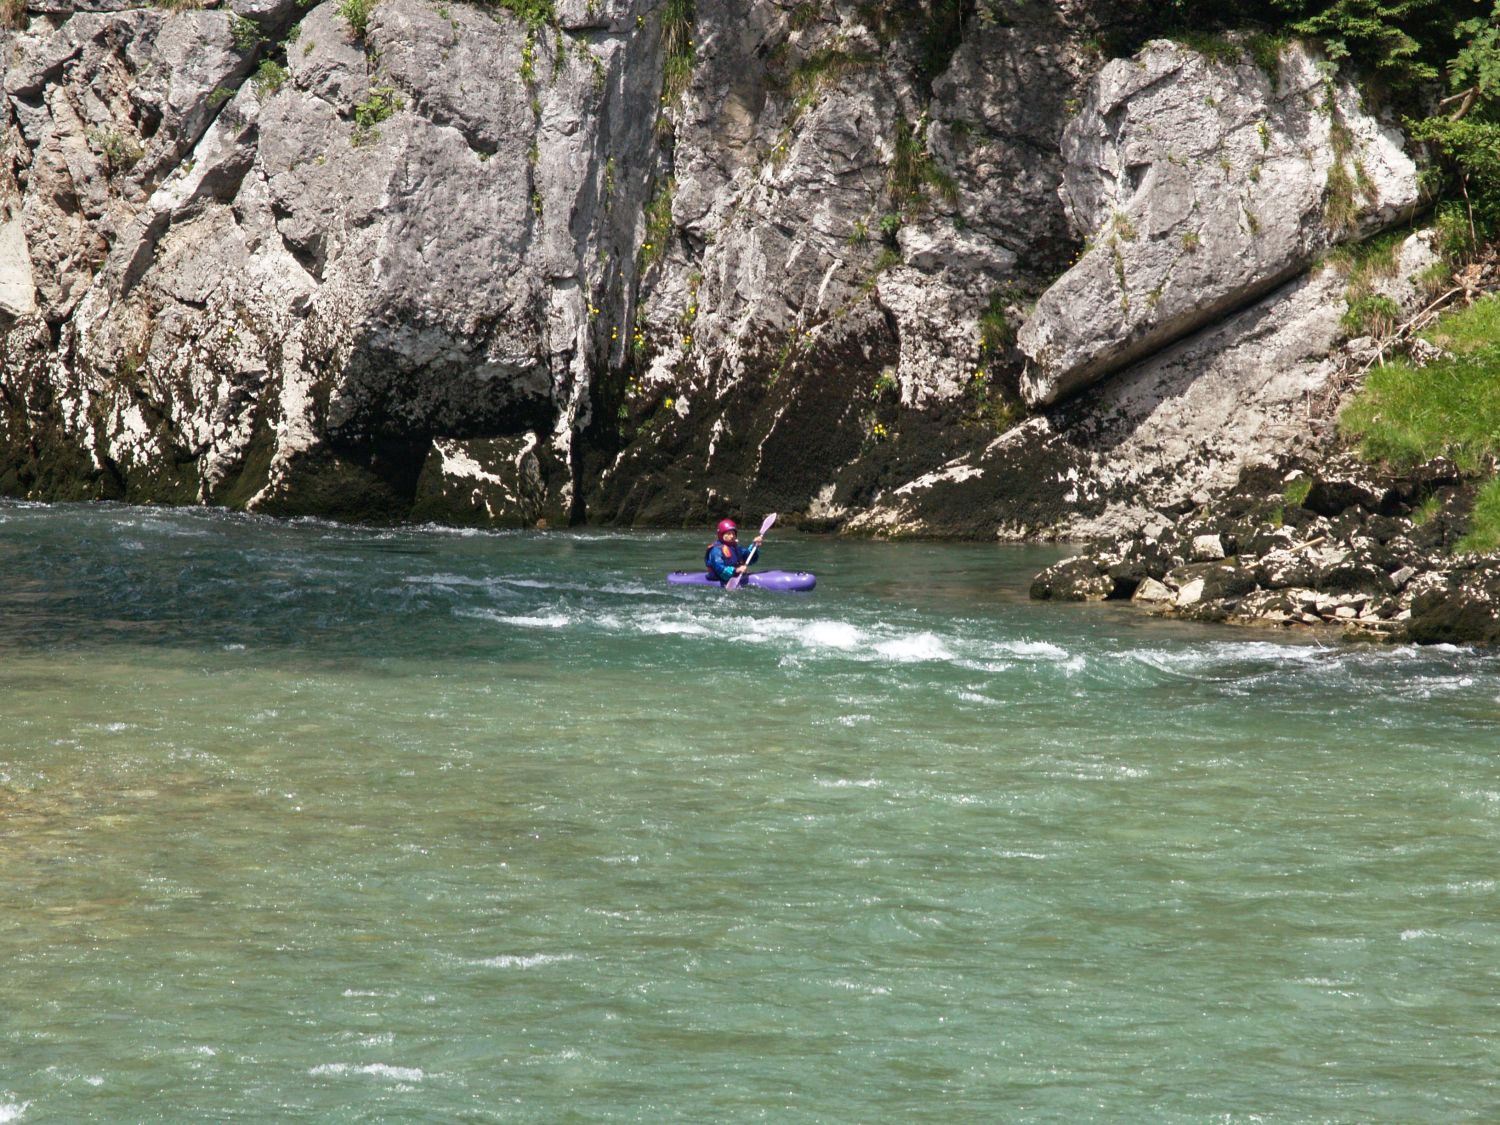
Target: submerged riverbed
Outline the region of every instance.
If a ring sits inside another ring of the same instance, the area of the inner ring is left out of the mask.
[[[697,565],[707,534],[376,531],[188,510],[0,505],[0,1122],[226,1121],[1489,1121],[1500,1105],[1494,1014],[1500,994],[1500,657],[1467,651],[1328,647],[1275,634],[1156,622],[1119,607],[1031,604],[1024,591],[1056,549],[831,541],[772,532],[765,564],[818,572],[810,596],[668,588],[665,571]]]

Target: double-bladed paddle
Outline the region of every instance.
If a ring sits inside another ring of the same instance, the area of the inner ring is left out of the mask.
[[[724,587],[726,591],[732,591],[738,588],[744,579],[746,571],[741,571],[730,578]],[[773,512],[765,517],[757,537],[763,537],[774,523],[777,517],[777,513]],[[755,555],[759,544],[753,544],[748,556],[744,565],[747,570]]]

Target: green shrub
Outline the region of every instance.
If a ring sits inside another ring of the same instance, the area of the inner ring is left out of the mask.
[[[1010,295],[1009,290],[1001,288],[992,292],[985,308],[979,316],[980,350],[985,356],[992,356],[1008,348],[1014,339],[1014,330],[1007,317],[1005,311]]]
[[[144,148],[132,138],[116,130],[87,128],[84,133],[87,140],[105,161],[107,175],[113,176],[134,166],[144,155]]]
[[[1288,507],[1300,507],[1305,501],[1310,492],[1313,483],[1311,477],[1301,476],[1287,483],[1282,493]]]
[[[899,212],[922,209],[926,203],[926,188],[933,187],[946,202],[953,203],[957,198],[957,189],[952,177],[936,166],[926,148],[925,138],[905,120],[899,120],[897,124],[893,142],[893,155],[887,171],[887,191],[892,206]]]

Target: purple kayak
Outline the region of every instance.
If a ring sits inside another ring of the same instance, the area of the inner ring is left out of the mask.
[[[785,592],[792,591],[805,591],[813,589],[816,583],[815,576],[808,572],[792,572],[776,570],[750,572],[743,581],[742,586]],[[718,581],[709,577],[705,571],[673,571],[667,575],[668,584],[681,585],[722,587]]]

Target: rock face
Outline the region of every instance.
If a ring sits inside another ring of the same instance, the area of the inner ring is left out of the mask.
[[[26,252],[0,238],[5,294],[25,290],[16,273],[29,262],[37,301],[7,298],[5,443],[0,484],[8,492],[213,502],[365,519],[408,515],[423,471],[464,464],[451,443],[510,435],[531,446],[543,501],[485,506],[494,524],[570,518],[575,507],[573,443],[589,420],[597,377],[622,361],[634,294],[629,270],[657,147],[647,106],[657,99],[660,36],[635,27],[651,13],[626,2],[598,5],[577,26],[527,27],[503,10],[383,0],[360,31],[327,2],[305,14],[282,44],[286,64],[263,65],[249,82],[255,35],[229,11],[77,13],[56,26],[39,19],[7,45],[11,151],[17,167],[8,209]],[[274,37],[300,10],[259,13]]]
[[[1053,403],[1268,292],[1306,269],[1308,261],[1333,243],[1388,224],[1412,211],[1419,199],[1415,165],[1402,149],[1400,135],[1362,110],[1359,95],[1347,82],[1328,80],[1315,56],[1297,45],[1282,51],[1270,75],[1248,58],[1236,65],[1209,59],[1177,44],[1157,40],[1132,59],[1111,61],[1091,86],[1081,112],[1064,130],[1062,146],[1067,167],[1062,188],[1069,216],[1090,241],[1082,259],[1043,294],[1018,339],[1030,361],[1021,388],[1030,403]]]
[[[1037,289],[1071,253],[1069,232],[1057,193],[1064,169],[1056,141],[1069,103],[1095,65],[1081,47],[1115,6],[1072,3],[1018,8],[1010,25],[974,20],[938,75],[926,74],[918,57],[921,16],[916,5],[749,5],[718,0],[698,3],[700,42],[696,71],[674,120],[670,238],[643,276],[642,369],[630,388],[625,448],[604,470],[596,507],[607,519],[700,521],[721,506],[799,511],[836,523],[865,502],[873,480],[895,459],[931,468],[974,438],[953,416],[987,358],[981,345],[981,318],[1011,293]]]
[[[1283,56],[1278,78],[1161,43],[1106,65],[1090,45],[1128,27],[1139,6],[1117,0],[965,6],[772,0],[696,0],[690,27],[657,0],[556,0],[551,18],[438,0],[380,0],[357,29],[328,1],[254,0],[181,12],[101,0],[88,7],[38,3],[3,39],[6,158],[0,170],[0,494],[201,503],[359,519],[434,519],[503,526],[580,521],[674,524],[772,508],[816,528],[975,537],[1096,534],[1231,481],[1242,465],[1305,440],[1307,401],[1326,386],[1341,329],[1340,279],[1304,272],[1324,245],[1387,223],[1409,197],[1410,165],[1388,133],[1300,50]],[[1131,362],[1103,386],[1057,405],[1066,381]],[[1021,389],[1043,407],[1019,425]],[[1082,233],[1096,241],[1069,271]]]
[[[1088,539],[1123,534],[1149,520],[1156,511],[1204,502],[1211,494],[1231,487],[1245,466],[1312,450],[1323,436],[1311,415],[1311,402],[1325,394],[1339,366],[1330,352],[1346,333],[1342,325],[1344,279],[1331,267],[1296,280],[1256,304],[1125,371],[1081,399],[1046,410],[979,449],[876,497],[850,527],[878,533],[916,533],[963,537]],[[1426,236],[1417,235],[1402,254],[1413,272],[1434,259]],[[1410,282],[1387,289],[1399,307],[1413,308],[1421,298]]]

